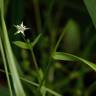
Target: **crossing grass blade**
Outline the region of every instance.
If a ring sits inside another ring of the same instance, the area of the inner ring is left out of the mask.
[[[20,76],[20,79],[26,83],[31,85],[35,87],[39,87],[39,84],[27,79],[22,76]],[[55,91],[44,86],[42,86],[44,90],[45,91],[46,91],[54,96],[62,96],[62,95],[56,92]],[[0,68],[0,72],[6,73],[5,72],[5,71],[1,69]],[[10,73],[7,74],[10,75]]]

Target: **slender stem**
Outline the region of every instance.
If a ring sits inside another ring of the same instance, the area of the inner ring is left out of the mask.
[[[32,55],[35,66],[37,71],[39,70],[39,69],[36,59],[33,49],[32,47]]]
[[[40,83],[39,88],[40,90],[42,86],[46,80],[46,76],[48,75],[48,71],[51,65],[52,60],[52,56],[54,52],[56,52],[57,49],[64,35],[65,32],[64,29],[58,40],[55,47],[53,49],[51,53],[47,67],[43,78]]]
[[[33,58],[33,60],[36,70],[38,77],[37,75],[38,81],[39,82],[41,82],[39,78],[40,76],[39,72],[39,68],[37,62],[33,49],[31,46],[31,44],[29,40],[27,40],[27,42],[29,45],[30,51]],[[41,94],[41,89],[39,89],[38,92],[39,93]]]
[[[33,49],[31,46],[30,41],[29,43],[29,39],[27,42],[29,45],[32,57],[33,57],[33,61],[35,65],[36,70],[38,73],[39,68],[37,62]]]
[[[50,56],[48,64],[45,72],[44,76],[39,85],[39,89],[38,87],[39,91],[45,82],[47,78],[46,78],[48,75],[48,71],[50,67],[52,58],[50,57],[52,56]]]
[[[24,35],[22,35],[22,36],[24,40],[29,46],[30,51],[32,56],[35,67],[38,74],[39,76],[39,71],[38,73],[39,68],[37,62],[33,49],[31,46],[31,44],[29,40],[26,40]],[[38,80],[39,80],[39,79],[38,78]]]
[[[64,36],[65,31],[63,31],[59,38],[53,51],[56,52],[57,49],[60,43]]]

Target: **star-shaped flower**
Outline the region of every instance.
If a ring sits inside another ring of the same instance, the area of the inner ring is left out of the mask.
[[[27,28],[27,27],[23,25],[23,21],[20,25],[15,25],[16,29],[17,27],[17,32],[15,34],[23,33],[21,34],[25,35],[24,32],[24,31],[29,29],[31,28]]]

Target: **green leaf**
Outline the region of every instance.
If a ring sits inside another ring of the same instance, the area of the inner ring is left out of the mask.
[[[60,60],[71,61],[77,61],[82,62],[87,65],[91,67],[92,69],[96,71],[96,65],[93,63],[82,58],[74,55],[62,52],[56,52],[53,54],[53,58],[56,60]]]
[[[30,49],[29,44],[21,41],[15,41],[12,43],[19,47],[25,49]]]
[[[19,47],[25,49],[30,49],[30,45],[26,42],[27,43],[20,41],[15,41],[12,43]],[[32,48],[36,45],[40,38],[42,34],[40,33],[35,39],[32,43],[31,41],[31,46]]]
[[[42,34],[40,33],[35,39],[32,43],[31,41],[32,48],[33,47],[36,45],[40,38]]]
[[[93,23],[96,29],[96,0],[84,0],[85,5],[88,11]]]

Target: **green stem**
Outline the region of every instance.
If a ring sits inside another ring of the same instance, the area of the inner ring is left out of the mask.
[[[65,32],[64,29],[58,40],[55,47],[53,49],[49,58],[49,60],[45,73],[43,78],[40,83],[39,87],[39,91],[46,80],[47,74],[48,76],[48,71],[50,68],[52,60],[52,56],[54,52],[56,52],[57,49],[60,43],[63,38]]]
[[[29,45],[30,51],[33,58],[33,61],[36,69],[38,81],[39,83],[40,81],[39,77],[40,77],[39,73],[39,69],[36,58],[34,52],[32,47],[31,49],[31,44],[29,40],[27,42]],[[42,91],[38,90],[39,93],[42,93],[40,92]]]
[[[57,49],[60,43],[64,36],[65,31],[63,31],[59,38],[53,51],[56,52]]]
[[[34,64],[37,72],[38,72],[39,68],[37,62],[33,49],[31,46],[31,44],[29,40],[26,42],[30,45],[29,46],[31,52],[31,56],[32,54]]]
[[[39,87],[39,91],[43,85],[44,84],[46,80],[48,75],[48,71],[50,67],[51,63],[51,58],[49,58],[49,60],[45,73],[43,78],[40,83]]]
[[[30,39],[26,40],[24,35],[22,35],[23,38],[25,42],[29,45],[29,49],[31,53],[33,60],[36,70],[36,71],[38,74],[39,76],[39,71],[38,73],[39,68],[37,62],[33,49],[31,46],[31,44],[29,40]],[[39,79],[38,78],[38,80],[39,80]]]
[[[38,73],[39,68],[36,60],[36,59],[33,49],[33,47],[31,51],[33,59],[35,66],[35,67]]]

